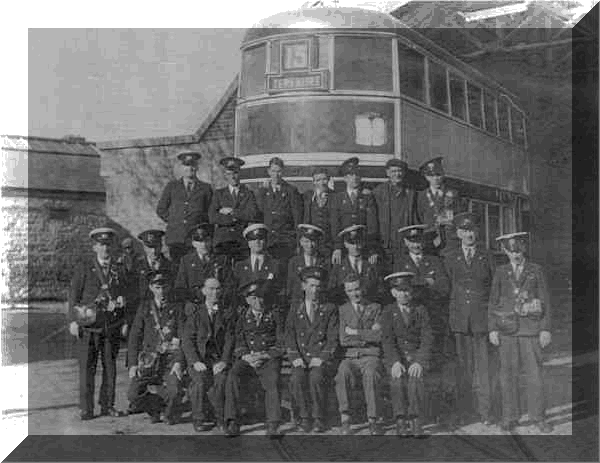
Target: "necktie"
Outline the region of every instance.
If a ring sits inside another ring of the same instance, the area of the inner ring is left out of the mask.
[[[405,324],[408,324],[409,318],[409,313],[410,313],[407,307],[406,306],[402,306],[401,309],[401,313]]]
[[[414,261],[416,266],[419,267],[421,262],[422,256],[423,255],[415,254],[414,257]]]
[[[520,278],[522,267],[519,265],[518,264],[515,268],[515,278],[518,280]]]
[[[311,324],[313,321],[313,316],[312,307],[310,303],[306,303],[306,309],[308,318]]]
[[[188,195],[190,195],[192,191],[193,186],[192,182],[188,182],[186,186],[186,190]]]
[[[469,248],[466,249],[466,259],[467,265],[469,265],[470,266],[472,261],[473,255],[473,249],[469,247]]]
[[[355,204],[357,195],[355,190],[352,190],[350,193],[350,197],[352,204]]]
[[[233,197],[234,200],[237,200],[238,193],[237,188],[232,188],[231,193]]]

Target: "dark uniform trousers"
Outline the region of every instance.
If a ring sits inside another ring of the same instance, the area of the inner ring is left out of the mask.
[[[367,408],[367,414],[368,418],[375,418],[379,416],[380,405],[379,400],[379,387],[383,376],[382,371],[382,364],[379,356],[371,355],[358,356],[343,359],[339,365],[335,380],[336,384],[336,392],[339,411],[344,414],[350,414],[350,396],[349,392],[357,388],[357,377],[360,375]]]
[[[290,389],[299,409],[299,414],[301,418],[306,418],[310,417],[322,419],[326,418],[326,403],[328,378],[331,376],[325,363],[320,366],[308,368],[296,367],[292,369],[290,380]]]
[[[405,373],[399,378],[392,378],[390,382],[391,398],[392,397],[394,416],[399,417],[415,418],[423,415],[425,396],[424,380],[423,375],[420,377],[412,377]],[[407,371],[410,365],[406,363],[404,365]]]
[[[158,375],[147,377],[136,377],[131,380],[127,395],[129,402],[134,409],[149,411],[156,406],[157,410],[162,409],[163,404],[165,407],[164,412],[165,416],[172,416],[175,409],[178,406],[183,395],[183,388],[182,381],[175,375],[170,373],[170,368],[162,368]],[[162,399],[163,403],[156,405],[152,402],[152,395],[147,392],[150,385],[156,386],[156,394]]]
[[[188,390],[189,397],[192,404],[192,417],[194,421],[202,421],[206,419],[205,410],[207,409],[205,401],[207,398],[213,408],[217,421],[222,419],[224,412],[224,405],[225,389],[227,377],[227,369],[214,376],[211,369],[213,365],[209,363],[205,371],[199,372],[192,368],[188,369],[191,379],[191,384]]]

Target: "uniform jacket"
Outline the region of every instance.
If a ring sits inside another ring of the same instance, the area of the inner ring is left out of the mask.
[[[165,342],[172,343],[174,339],[179,339],[179,347],[169,351],[167,355],[169,368],[174,362],[181,362],[183,367],[184,358],[181,346],[181,337],[184,327],[184,314],[182,304],[173,302],[167,302],[159,312],[152,297],[147,297],[142,302],[136,313],[135,319],[129,335],[128,346],[128,366],[137,365],[139,352],[156,352],[161,342],[161,338],[157,329],[154,317],[152,311],[156,309],[164,337]]]
[[[282,263],[268,254],[264,253],[263,264],[261,268],[254,272],[251,266],[251,257],[236,263],[234,267],[234,277],[238,286],[253,279],[265,279],[271,281],[270,289],[275,295],[284,288],[282,279],[283,271]]]
[[[300,275],[299,276],[300,271],[306,267],[304,255],[296,255],[289,260],[287,272],[286,294],[290,301],[291,302],[301,301],[304,297]],[[329,259],[322,256],[316,255],[316,265],[327,270],[329,269]]]
[[[216,224],[214,239],[214,244],[216,245],[230,241],[240,243],[245,248],[246,244],[242,234],[243,229],[251,222],[258,222],[260,214],[256,204],[254,193],[244,185],[240,183],[238,195],[235,200],[231,194],[228,186],[215,191],[209,210],[209,215],[210,223]],[[219,210],[225,207],[229,207],[233,209],[232,214],[221,214]]]
[[[376,201],[378,216],[380,237],[382,246],[387,249],[400,249],[402,241],[397,231],[400,228],[418,223],[417,208],[416,200],[417,196],[415,190],[402,184],[399,188],[388,182],[386,182],[377,186],[373,191],[373,195]]]
[[[423,297],[430,303],[441,303],[446,302],[450,291],[450,283],[443,265],[440,259],[434,256],[424,255],[418,268],[415,264],[408,253],[402,253],[400,258],[394,264],[394,272],[406,271],[415,273],[414,283],[423,284],[426,277],[434,280],[433,286],[423,286],[424,290]]]
[[[342,239],[337,237],[338,233],[349,226],[358,224],[367,226],[367,239],[369,247],[374,249],[377,248],[378,235],[377,208],[375,200],[372,191],[359,187],[356,201],[353,205],[346,189],[345,191],[334,193],[331,198],[330,215],[331,234],[334,241],[334,249],[343,249],[343,243]]]
[[[382,273],[379,264],[370,264],[367,257],[362,256],[362,267],[360,275],[361,286],[366,297],[371,300],[380,302],[384,296]],[[348,256],[346,255],[340,264],[335,264],[331,266],[328,288],[332,291],[329,295],[330,298],[341,303],[347,299],[344,290],[344,279],[348,274],[355,273],[352,267]]]
[[[332,196],[335,193],[331,190],[327,190],[323,199],[319,201],[314,197],[315,193],[312,189],[303,193],[304,213],[303,223],[305,223],[320,227],[325,232],[321,240],[328,249],[332,248],[334,239],[331,234],[331,218],[330,207]]]
[[[427,309],[423,305],[411,304],[411,310],[406,322],[402,313],[396,302],[389,305],[384,309],[382,318],[384,361],[386,368],[391,369],[394,364],[399,361],[406,366],[417,361],[425,369],[429,368],[433,342],[433,336]]]
[[[183,349],[187,363],[190,366],[199,361],[206,364],[210,364],[222,361],[229,365],[232,361],[234,342],[235,319],[231,313],[225,313],[222,308],[217,313],[212,324],[205,304],[187,303],[185,307],[186,313],[186,321],[183,336]],[[207,357],[207,353],[217,357]],[[212,352],[206,351],[212,347]]]
[[[489,252],[483,251],[478,244],[470,265],[467,265],[462,247],[446,252],[444,262],[451,286],[449,313],[449,322],[451,331],[465,333],[469,332],[476,333],[488,333],[488,302],[494,270],[494,261]]]
[[[256,195],[256,203],[262,215],[262,222],[269,228],[268,243],[272,244],[280,242],[291,242],[295,243],[296,237],[296,228],[298,224],[302,223],[303,211],[303,202],[302,197],[297,188],[284,181],[280,185],[280,189],[276,194],[271,185],[259,188]]]
[[[445,186],[441,186],[442,195],[434,197],[429,187],[426,189],[418,192],[417,197],[417,215],[421,223],[429,225],[436,225],[436,216],[440,215],[445,208],[445,202],[449,195],[449,191]],[[455,194],[454,199],[454,205],[457,199]]]
[[[201,261],[198,253],[194,250],[183,257],[180,262],[174,286],[177,300],[184,301],[193,301],[199,298],[201,289],[205,280],[209,277],[216,277],[221,284],[223,295],[230,297],[233,289],[232,274],[231,266],[229,265],[225,256],[218,256],[210,253],[207,261]]]
[[[206,183],[202,182],[196,178],[194,181],[194,186],[189,198],[185,188],[183,179],[174,180],[168,183],[163,191],[158,203],[156,211],[158,216],[167,224],[165,238],[167,245],[176,244],[190,244],[190,232],[199,224],[208,221],[208,211],[212,196],[212,188]]]
[[[72,278],[68,302],[69,311],[71,320],[77,321],[74,309],[75,305],[92,305],[101,292],[102,282],[98,272],[100,272],[95,255],[84,259],[77,268]],[[111,259],[111,261],[106,279],[108,286],[108,291],[113,299],[122,296],[125,300],[127,278],[124,269],[115,259]],[[98,311],[96,317],[96,323],[89,328],[110,330],[118,328],[125,322],[125,308],[114,310],[112,313],[108,312]]]
[[[313,308],[313,322],[309,320],[306,310],[305,302],[301,301],[292,305],[287,317],[285,338],[288,358],[291,362],[299,358],[303,359],[307,366],[311,358],[318,357],[324,362],[331,360],[334,356],[339,343],[338,336],[338,311],[334,304],[322,303]]]
[[[283,356],[285,350],[285,340],[284,342],[285,329],[284,322],[277,311],[266,308],[259,323],[257,321],[251,309],[247,307],[240,311],[237,321],[235,331],[235,343],[234,356],[239,359],[243,356],[252,352],[267,352],[274,358]]]
[[[381,328],[376,330],[372,329],[375,324],[381,325],[382,305],[365,301],[362,304],[364,308],[360,316],[349,301],[339,307],[339,333],[340,345],[345,351],[345,355],[350,357],[357,354],[379,356],[381,353],[381,347],[382,333]],[[357,335],[350,335],[345,332],[346,327],[359,330]]]
[[[541,300],[543,312],[542,320],[534,320],[528,317],[518,316],[519,330],[513,335],[518,336],[536,336],[541,331],[549,331],[551,324],[551,311],[550,300],[545,277],[542,268],[537,264],[526,261],[518,281],[516,280],[510,263],[497,268],[493,279],[488,309],[488,331],[497,331],[496,318],[493,312],[509,313],[514,311],[519,294],[528,302],[535,298]]]

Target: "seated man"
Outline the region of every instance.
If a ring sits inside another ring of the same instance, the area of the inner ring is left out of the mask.
[[[326,278],[326,273],[322,268],[313,266],[304,268],[301,272],[302,286],[304,294],[303,300],[292,304],[286,323],[286,342],[288,357],[293,366],[290,382],[293,397],[299,407],[300,426],[303,431],[308,433],[312,429],[319,434],[325,431],[327,384],[332,368],[332,361],[338,345],[338,311],[334,305],[321,302],[322,283]],[[311,408],[315,428],[311,427]]]
[[[401,436],[412,435],[418,437],[424,434],[421,421],[424,408],[424,387],[423,378],[424,372],[428,367],[431,354],[433,336],[429,321],[428,311],[422,306],[414,302],[413,295],[412,281],[414,274],[410,272],[398,272],[386,276],[385,280],[390,282],[391,292],[396,301],[385,308],[382,316],[384,361],[387,370],[391,372],[391,392],[394,414],[396,421],[396,434]],[[411,424],[413,429],[408,430]]]
[[[231,359],[233,347],[233,332],[235,320],[223,307],[221,285],[218,279],[214,277],[208,277],[204,282],[201,292],[205,300],[201,303],[187,303],[185,307],[186,313],[186,321],[183,337],[183,350],[189,366],[188,370],[191,378],[189,393],[192,406],[193,429],[198,432],[209,430],[213,426],[207,423],[206,397],[211,403],[218,430],[224,432],[224,399],[227,370],[231,365]]]
[[[244,307],[239,312],[235,333],[234,363],[227,379],[225,403],[225,419],[227,426],[227,435],[231,437],[239,435],[238,404],[240,400],[240,395],[247,383],[248,377],[258,377],[265,392],[265,406],[267,422],[267,435],[273,436],[277,434],[281,414],[280,407],[279,381],[283,343],[284,327],[278,312],[265,304],[265,295],[269,281],[253,279],[240,287],[240,292],[245,301]]]
[[[138,310],[129,336],[128,355],[129,375],[131,382],[128,392],[128,398],[130,402],[130,412],[146,412],[151,416],[153,424],[161,421],[161,409],[165,408],[164,415],[169,425],[177,423],[179,417],[177,408],[182,397],[182,375],[184,359],[180,344],[180,338],[183,328],[183,317],[181,304],[170,302],[168,297],[170,289],[166,274],[158,272],[150,272],[149,277],[150,296],[143,300]],[[151,388],[154,392],[148,393]]]
[[[336,390],[342,426],[342,434],[347,435],[351,434],[350,420],[351,420],[349,399],[350,391],[356,380],[357,374],[361,376],[366,404],[370,431],[371,435],[382,434],[378,424],[380,413],[378,405],[378,390],[382,375],[381,352],[381,304],[371,303],[364,298],[360,280],[356,274],[349,274],[344,282],[344,288],[349,301],[339,308],[339,329],[340,343],[344,350],[344,358],[339,365],[336,379]]]

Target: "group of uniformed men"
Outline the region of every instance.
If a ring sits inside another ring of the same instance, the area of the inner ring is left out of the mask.
[[[328,170],[314,169],[314,189],[303,194],[282,178],[284,162],[273,157],[268,167],[269,180],[255,193],[240,182],[241,159],[231,157],[221,160],[228,186],[214,191],[196,177],[199,153],[187,151],[179,154],[184,176],[166,185],[156,211],[166,223],[166,231],[148,230],[138,235],[145,252],[137,257],[131,237],[123,240],[120,258],[113,253],[116,235],[109,227],[91,231],[95,257],[84,261],[73,277],[69,303],[72,315],[70,332],[79,339],[81,420],[94,419],[94,380],[98,355],[102,359],[103,373],[99,401],[102,416],[121,416],[115,405],[116,359],[121,338],[128,337],[129,413],[148,412],[153,422],[178,423],[184,386],[191,403],[193,429],[205,432],[213,427],[229,436],[238,436],[253,377],[263,385],[267,434],[276,436],[281,419],[280,380],[283,359],[290,363],[289,385],[299,430],[321,433],[328,428],[328,383],[334,378],[342,434],[352,434],[353,391],[362,386],[370,434],[381,434],[383,380],[388,376],[397,435],[424,435],[425,377],[440,356],[443,363],[453,356],[458,363],[456,423],[473,418],[491,426],[494,383],[499,378],[502,403],[500,426],[509,432],[520,420],[519,389],[520,368],[525,369],[529,416],[543,433],[553,429],[545,419],[541,351],[550,341],[550,304],[542,268],[526,260],[528,233],[515,233],[498,238],[510,263],[495,270],[493,258],[478,241],[478,217],[468,212],[456,213],[456,193],[444,187],[442,157],[426,162],[419,170],[430,186],[419,193],[405,181],[409,166],[397,158],[385,164],[389,180],[371,191],[362,186],[357,157],[346,160],[340,168],[347,188],[339,192],[330,191]],[[164,237],[171,258],[161,253]]]

